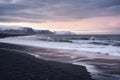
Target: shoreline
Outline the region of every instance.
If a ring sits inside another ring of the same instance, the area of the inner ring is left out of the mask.
[[[89,72],[92,77],[93,78],[97,80],[109,80],[107,79],[111,80],[115,80],[120,78],[116,75],[120,75],[119,64],[120,66],[120,59],[106,55],[98,54],[90,54],[86,52],[87,53],[80,51],[82,52],[76,51],[60,49],[54,49],[42,47],[38,47],[25,45],[12,44],[8,43],[0,43],[1,44],[0,48],[1,47],[9,49],[13,49],[14,50],[26,52],[26,53],[31,55],[37,58],[43,59],[43,60],[59,62],[64,63],[69,63],[75,65],[81,66],[81,65],[86,67],[87,71]],[[104,69],[105,65],[108,68]],[[114,68],[115,70],[115,71],[113,70]],[[115,65],[110,65],[113,64]],[[114,67],[117,66],[119,67]],[[75,55],[77,56],[74,56]],[[98,58],[95,58],[96,57]],[[112,74],[113,73],[115,74]]]
[[[93,53],[97,54],[95,53],[102,55],[103,53],[103,57],[110,56],[113,58],[114,56],[119,58],[120,56],[119,52],[120,48],[116,46],[114,46],[108,45],[110,46],[104,45],[99,45],[89,44],[87,43],[86,45],[86,41],[84,44],[84,42],[79,44],[78,42],[78,45],[75,41],[75,43],[59,42],[46,41],[40,40],[39,39],[40,36],[34,35],[30,36],[25,36],[19,37],[21,36],[15,37],[10,37],[2,39],[0,39],[0,42],[7,43],[22,45],[34,46],[39,47],[54,49],[59,50],[64,50],[77,52],[76,51],[83,53],[86,52],[94,54]],[[91,56],[90,54],[89,56]]]
[[[0,43],[1,46],[0,45],[1,50],[0,48],[0,60],[1,58],[0,63],[1,63],[0,66],[0,71],[3,73],[0,73],[0,78],[3,80],[29,80],[27,79],[32,80],[81,80],[79,79],[86,80],[93,80],[91,79],[89,74],[84,66],[80,66],[74,65],[68,63],[64,63],[51,61],[40,59],[30,55],[27,53],[21,50],[21,53],[20,50],[21,49],[25,49],[26,45],[25,47],[18,45],[4,43]],[[15,51],[17,48],[19,51]],[[15,50],[10,49],[11,47]],[[2,49],[3,46],[4,49]]]

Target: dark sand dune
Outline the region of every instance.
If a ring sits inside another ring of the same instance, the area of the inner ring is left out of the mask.
[[[0,80],[93,80],[91,79],[89,74],[84,66],[80,66],[74,65],[63,63],[49,61],[41,60],[43,59],[38,59],[33,56],[30,55],[23,52],[11,50],[14,49],[21,49],[25,47],[10,44],[0,43]],[[9,48],[11,47],[12,49]]]

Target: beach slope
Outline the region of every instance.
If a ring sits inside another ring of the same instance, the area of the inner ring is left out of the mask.
[[[7,48],[8,46],[8,44],[4,43],[0,43],[0,45],[4,45],[4,47],[1,46],[0,49],[0,80],[93,80],[89,77],[91,77],[84,66],[79,66],[66,63],[55,62],[51,61],[44,60],[36,58],[35,57],[30,55],[25,52],[18,50],[20,51],[15,50],[15,48],[23,48],[25,47],[14,45],[12,46],[12,44],[8,47],[14,47],[14,49]]]

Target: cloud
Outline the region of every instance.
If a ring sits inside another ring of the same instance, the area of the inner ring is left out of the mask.
[[[120,0],[0,0],[0,21],[3,22],[38,22],[55,21],[66,21],[79,20],[83,19],[96,17],[109,16],[119,16],[120,14]]]

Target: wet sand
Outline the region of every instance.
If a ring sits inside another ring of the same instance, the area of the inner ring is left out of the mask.
[[[64,63],[68,63],[72,64],[76,63],[80,65],[78,66],[83,65],[84,67],[87,63],[87,65],[91,65],[95,67],[96,70],[98,70],[98,73],[95,72],[95,73],[91,75],[94,76],[96,80],[120,80],[120,59],[119,57],[115,57],[107,55],[105,55],[98,53],[83,52],[71,50],[72,51],[68,50],[58,49],[53,49],[41,47],[29,46],[24,45],[20,45],[1,43],[0,46],[0,48],[4,48],[20,52],[24,52],[28,54],[32,55],[39,59],[39,58],[42,59],[47,60],[60,62]],[[82,64],[83,63],[85,64]]]
[[[120,60],[118,59],[110,59],[98,58],[93,58],[95,59],[90,59],[80,60],[80,62],[85,62],[98,63],[102,63],[115,64],[120,64]]]
[[[0,80],[92,80],[91,77],[84,66],[80,66],[74,65],[68,63],[64,63],[52,61],[45,60],[29,55],[29,52],[32,52],[27,49],[29,49],[28,46],[13,45],[13,44],[0,43]],[[46,50],[45,51],[42,47],[40,50],[39,48],[39,53],[41,50],[41,54],[43,52],[50,52]],[[34,51],[37,51],[38,53],[38,49]],[[34,49],[36,49],[35,47]]]

